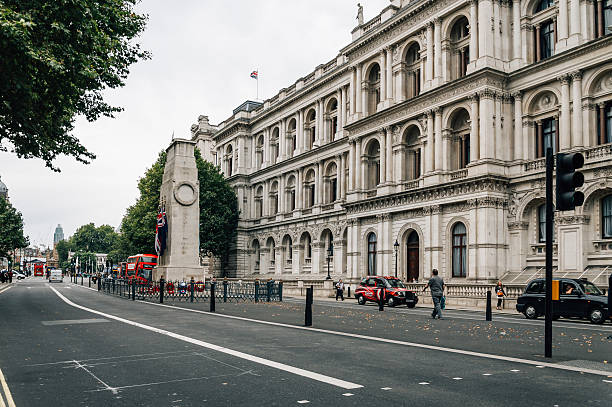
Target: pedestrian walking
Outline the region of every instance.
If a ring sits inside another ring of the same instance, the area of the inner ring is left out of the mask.
[[[12,283],[12,280],[13,272],[11,271],[8,272],[8,277],[9,283]]]
[[[497,297],[497,305],[496,309],[501,311],[502,307],[502,303],[503,299],[506,295],[506,294],[501,281],[498,281],[495,290]]]
[[[432,276],[424,288],[423,293],[429,287],[431,292],[434,308],[432,314],[432,319],[439,318],[437,319],[442,319],[441,305],[441,301],[444,293],[444,283],[442,278],[438,276],[438,270],[433,268],[432,272]]]
[[[339,296],[343,302],[344,300],[343,292],[344,290],[344,284],[342,281],[342,279],[340,279],[336,284],[336,302],[338,299]]]

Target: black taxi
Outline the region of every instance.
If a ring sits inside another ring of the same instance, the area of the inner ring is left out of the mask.
[[[601,290],[592,283],[585,279],[575,279],[562,278],[553,280],[559,280],[559,300],[553,301],[553,319],[558,319],[559,317],[570,318],[588,318],[593,324],[601,324],[610,317],[608,306],[608,300]],[[517,311],[524,314],[528,319],[535,319],[545,314],[545,305],[546,283],[544,278],[538,278],[529,282],[523,294],[518,297],[516,307]]]

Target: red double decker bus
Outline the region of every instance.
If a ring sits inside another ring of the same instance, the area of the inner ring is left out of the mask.
[[[141,280],[150,281],[152,280],[152,273],[153,269],[157,264],[157,260],[158,256],[154,254],[137,254],[128,258],[125,268],[121,267],[120,273],[121,273],[120,277],[130,279],[136,278]]]
[[[38,263],[36,264],[34,264],[34,276],[44,276],[45,272],[45,268],[44,264]]]

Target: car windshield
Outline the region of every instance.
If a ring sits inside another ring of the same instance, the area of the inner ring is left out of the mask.
[[[386,279],[386,280],[388,284],[389,285],[394,288],[406,288],[402,281],[398,279]]]
[[[603,295],[602,291],[589,281],[580,281],[579,283],[585,294],[590,295]]]

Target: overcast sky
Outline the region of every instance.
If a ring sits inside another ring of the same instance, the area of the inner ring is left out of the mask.
[[[253,69],[260,71],[259,99],[267,99],[312,71],[319,64],[329,62],[351,41],[351,30],[356,26],[357,0],[183,0],[172,2],[161,0],[144,0],[138,7],[139,11],[149,15],[149,22],[139,41],[153,56],[151,60],[133,65],[125,87],[106,92],[106,101],[126,109],[114,119],[103,118],[93,123],[77,118],[74,134],[98,157],[91,165],[83,165],[67,158],[56,160],[62,171],[58,174],[48,170],[40,160],[21,160],[7,153],[0,153],[0,178],[7,185],[11,202],[23,214],[26,232],[32,243],[51,245],[56,224],[62,224],[66,238],[82,225],[91,222],[118,226],[128,206],[134,203],[138,195],[137,180],[155,160],[159,151],[168,147],[173,131],[176,137],[190,138],[190,127],[200,114],[208,115],[214,125],[231,116],[232,110],[247,99],[255,99],[256,82],[248,76]],[[389,4],[389,0],[361,0],[366,22]]]

